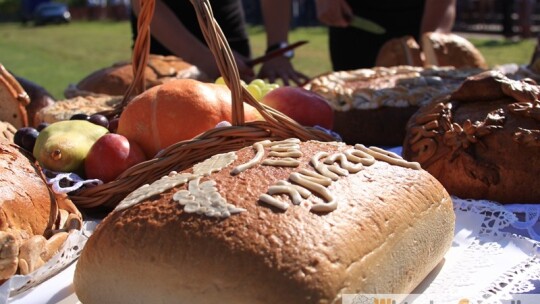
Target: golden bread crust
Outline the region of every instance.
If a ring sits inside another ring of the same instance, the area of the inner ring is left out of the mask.
[[[450,198],[438,182],[424,170],[414,170],[378,161],[357,173],[341,178],[327,187],[338,201],[337,209],[327,213],[310,212],[310,203],[321,203],[321,197],[311,197],[299,205],[292,205],[285,211],[266,205],[258,197],[279,180],[286,180],[291,172],[306,168],[311,157],[320,151],[335,152],[352,148],[343,144],[309,142],[301,144],[302,157],[298,168],[256,166],[237,175],[230,175],[231,169],[254,158],[253,147],[244,148],[236,153],[237,159],[224,169],[200,180],[214,180],[218,191],[228,202],[246,211],[221,220],[186,212],[170,198],[176,191],[186,189],[185,185],[152,197],[127,209],[114,212],[103,221],[87,243],[77,266],[74,282],[78,297],[85,303],[113,303],[120,300],[147,302],[157,297],[166,302],[177,302],[186,299],[193,303],[337,303],[342,292],[372,292],[405,293],[411,291],[438,263],[450,245],[453,235],[454,215]]]

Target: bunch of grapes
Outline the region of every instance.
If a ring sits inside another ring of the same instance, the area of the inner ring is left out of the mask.
[[[262,98],[269,92],[279,87],[279,85],[275,83],[269,83],[262,79],[254,79],[248,84],[243,81],[241,83],[247,90],[257,101],[261,101]],[[215,83],[225,85],[225,82],[222,76],[216,79]]]

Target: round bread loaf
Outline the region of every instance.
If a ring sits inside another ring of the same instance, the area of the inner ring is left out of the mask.
[[[424,66],[423,57],[420,47],[413,36],[405,36],[391,39],[384,43],[377,55],[375,65],[376,66],[390,67],[403,65],[414,66]]]
[[[17,146],[0,137],[0,278],[0,282],[3,282],[15,274],[28,274],[42,265],[56,253],[65,240],[70,229],[80,229],[82,222],[81,214],[69,199],[64,195],[56,195],[49,188],[45,182],[40,169],[31,156]]]
[[[359,143],[370,145],[391,146],[402,146],[407,122],[420,106],[429,102],[433,99],[446,95],[456,89],[466,77],[478,73],[480,69],[455,69],[451,67],[435,67],[427,68],[408,66],[395,66],[393,67],[377,67],[370,69],[362,69],[329,73],[316,77],[309,82],[304,87],[321,95],[328,100],[334,109],[334,131],[340,135],[346,143],[352,144]]]
[[[477,48],[469,41],[463,37],[453,33],[428,32],[423,34],[421,40],[422,48],[425,58],[425,66],[452,66],[456,68],[478,68],[487,69],[488,66],[483,56]]]
[[[354,147],[339,143],[306,142],[290,139],[277,142],[263,141],[235,152],[216,155],[184,172],[171,174],[130,194],[100,224],[88,241],[77,264],[74,279],[76,294],[83,303],[150,303],[158,300],[163,303],[339,303],[342,293],[410,293],[442,259],[453,239],[454,215],[451,199],[439,182],[415,163],[406,162],[398,156],[376,148]]]
[[[540,121],[539,86],[527,83],[527,80],[511,80],[498,71],[489,71],[468,78],[458,90],[420,109],[408,122],[406,137],[403,146],[403,154],[406,159],[419,162],[422,166],[439,180],[451,194],[464,198],[493,200],[502,203],[540,203]]]
[[[109,67],[95,71],[81,80],[77,85],[71,85],[65,90],[64,95],[68,98],[72,98],[78,96],[98,96],[102,95],[113,96],[123,96],[126,92],[133,79],[133,68],[131,63],[127,62],[118,62]],[[174,79],[195,79],[203,81],[207,81],[207,76],[195,66],[175,56],[164,56],[151,54],[149,56],[147,66],[144,71],[144,75],[147,89]]]

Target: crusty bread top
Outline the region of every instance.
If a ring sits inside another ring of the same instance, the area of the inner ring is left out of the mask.
[[[0,284],[17,273],[25,275],[30,273],[44,264],[58,251],[72,229],[82,229],[82,216],[66,194],[55,194],[46,183],[45,178],[39,166],[31,154],[5,139],[0,138],[0,276]]]
[[[4,121],[0,121],[0,137],[6,139],[10,142],[13,142],[13,139],[15,134],[17,130],[14,126],[9,123]]]
[[[323,74],[310,80],[304,87],[325,97],[336,111],[347,111],[353,109],[366,110],[387,107],[403,107],[424,105],[433,99],[448,94],[457,88],[465,78],[481,71],[480,69],[456,69],[452,67],[433,67],[427,68],[412,66],[395,66],[391,67],[376,67],[369,69],[360,69],[348,71],[340,71]]]
[[[0,231],[13,231],[17,230],[28,236],[35,235],[43,235],[48,228],[51,228],[57,215],[51,216],[54,198],[51,194],[43,178],[39,168],[31,156],[15,145],[3,139],[0,139],[0,210]]]
[[[78,96],[106,95],[113,96],[123,96],[126,92],[133,79],[134,72],[132,64],[128,62],[118,62],[109,67],[104,68],[93,72],[84,78],[75,86],[69,86],[64,93],[67,98]],[[204,73],[195,66],[175,56],[164,56],[151,54],[148,59],[147,66],[144,71],[145,83],[147,89],[173,79],[195,79],[203,81],[208,80]]]
[[[121,96],[105,96],[79,96],[72,98],[58,101],[38,111],[35,120],[39,123],[43,122],[50,123],[64,120],[68,120],[75,114],[84,113],[90,115],[100,112],[113,110],[123,101]]]
[[[425,57],[425,66],[452,66],[456,68],[478,68],[487,69],[488,67],[486,62],[483,56],[477,48],[469,41],[465,38],[456,34],[448,33],[429,32],[422,35],[422,47]]]
[[[328,198],[321,198],[320,194],[312,194],[295,206],[287,195],[277,194],[272,196],[289,205],[285,210],[260,201],[261,196],[281,180],[290,180],[293,172],[298,172],[302,169],[315,170],[309,163],[313,156],[321,152],[332,154],[354,149],[350,146],[336,143],[307,142],[299,144],[302,155],[298,159],[299,167],[262,165],[263,161],[274,158],[269,156],[270,149],[266,146],[262,159],[253,166],[235,174],[234,169],[249,162],[258,154],[252,146],[232,153],[233,159],[214,166],[220,169],[213,173],[202,165],[181,174],[175,173],[149,186],[144,186],[125,199],[116,210],[104,219],[86,245],[77,270],[75,285],[83,289],[95,269],[93,265],[103,259],[107,259],[108,274],[121,276],[122,272],[137,273],[137,269],[123,269],[121,265],[152,262],[150,268],[163,269],[190,269],[194,271],[181,274],[195,284],[203,275],[215,277],[217,286],[228,283],[219,281],[224,270],[218,265],[238,269],[238,282],[243,274],[261,279],[248,284],[255,294],[259,291],[276,291],[265,300],[270,303],[285,295],[295,303],[332,301],[347,284],[348,276],[357,280],[361,274],[347,273],[358,263],[390,239],[392,235],[415,225],[427,210],[444,210],[444,216],[452,214],[451,199],[438,182],[425,171],[390,164],[384,161],[376,161],[357,172],[340,177],[325,188],[336,201],[337,207],[334,211],[320,212],[312,210],[314,204],[328,204]],[[220,195],[225,199],[232,214],[223,217],[212,215],[196,207],[189,206],[190,212],[198,210],[203,214],[187,213],[188,205],[182,206],[181,196],[189,198],[190,192],[195,201],[211,197],[217,200]],[[190,182],[173,186],[173,181],[182,176],[190,176],[194,171],[208,174],[200,179],[199,186],[211,181],[215,182],[214,193],[209,185],[199,188]],[[449,223],[442,234],[452,236],[453,220],[450,216],[439,220]],[[160,285],[173,286],[180,278],[167,276],[160,280]],[[209,191],[201,197],[197,192],[203,188]],[[210,163],[220,163],[220,157],[210,159]],[[378,287],[384,290],[393,283]],[[402,163],[406,166],[418,167],[411,163]],[[401,276],[393,280],[405,279]],[[396,162],[403,161],[393,157]]]
[[[0,120],[11,123],[17,129],[28,126],[28,116],[25,108],[30,102],[30,98],[15,78],[0,64]]]
[[[391,39],[384,43],[377,54],[375,66],[380,66],[389,67],[405,65],[410,66],[424,66],[424,64],[420,47],[412,35],[400,37]]]
[[[524,80],[518,81],[509,79],[497,71],[487,71],[467,79],[458,90],[421,108],[408,122],[407,133],[403,146],[403,154],[406,159],[420,162],[422,167],[438,178],[451,194],[465,198],[494,200],[503,203],[540,203],[540,197],[540,150],[540,105],[538,99],[540,95],[540,86],[533,85]]]

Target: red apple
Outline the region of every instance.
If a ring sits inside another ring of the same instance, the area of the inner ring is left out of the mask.
[[[86,177],[90,179],[99,179],[106,183],[113,180],[119,175],[127,169],[147,159],[143,151],[139,146],[122,135],[113,133],[109,133],[102,136],[93,144],[88,153],[85,160],[85,169]]]
[[[275,89],[269,92],[261,99],[261,103],[271,107],[279,111],[293,119],[303,126],[313,126],[318,125],[327,129],[331,130],[333,126],[334,115],[332,108],[324,98],[318,94],[309,90],[299,87],[283,86]]]

